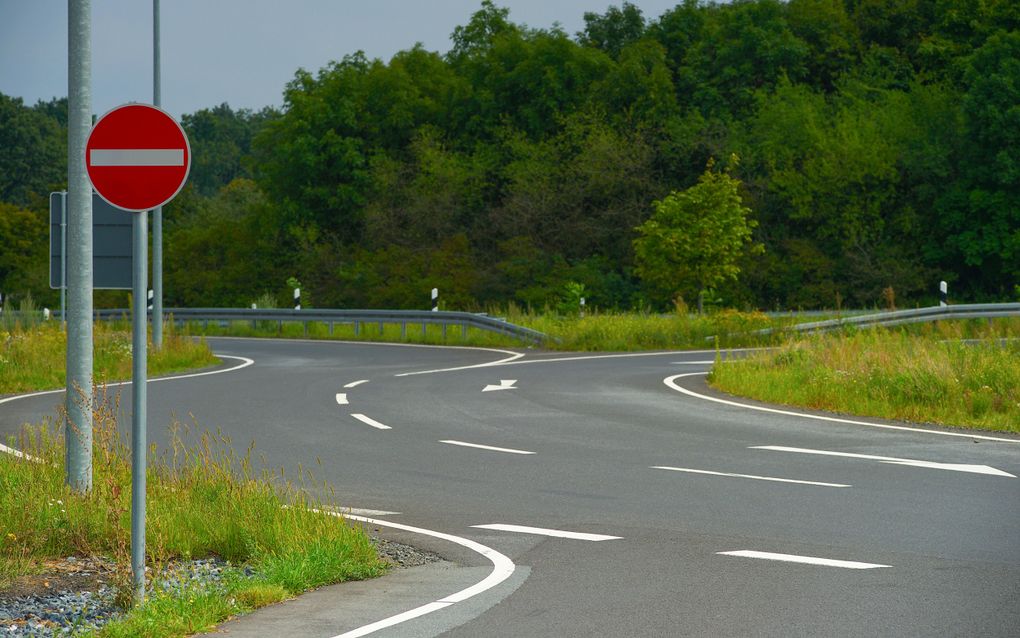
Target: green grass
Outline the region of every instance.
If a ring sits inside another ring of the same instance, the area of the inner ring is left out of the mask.
[[[0,394],[56,389],[65,386],[66,334],[61,330],[59,322],[52,321],[26,326],[12,325],[10,330],[0,329]],[[219,362],[212,354],[204,340],[195,340],[187,334],[177,334],[172,328],[165,331],[163,349],[156,350],[149,344],[147,364],[148,373],[154,376],[213,365]],[[94,375],[98,382],[125,380],[131,378],[131,330],[121,325],[110,326],[99,322],[94,327]]]
[[[797,322],[793,317],[771,318],[761,313],[747,313],[724,311],[707,314],[659,315],[640,313],[608,313],[590,314],[584,317],[529,313],[512,308],[507,312],[493,311],[489,314],[546,334],[551,338],[540,347],[546,349],[568,351],[633,351],[667,349],[696,349],[758,345],[772,342],[774,337],[752,334],[756,330],[781,328]],[[234,321],[224,326],[217,322],[189,322],[186,327],[190,333],[216,336],[304,338],[485,347],[521,347],[526,345],[520,340],[473,328],[462,334],[460,326],[450,326],[444,335],[442,326],[428,325],[423,333],[421,324],[409,323],[403,332],[399,324],[385,324],[380,331],[378,323],[362,323],[357,333],[353,324],[335,324],[331,335],[328,324],[313,322],[307,324],[263,322],[253,326],[252,322]]]
[[[298,485],[286,481],[282,473],[252,470],[252,447],[242,456],[237,455],[226,438],[205,432],[190,446],[183,441],[191,436],[173,430],[171,447],[159,456],[151,451],[147,476],[146,557],[154,573],[175,561],[214,556],[255,569],[253,578],[230,577],[224,587],[214,590],[193,589],[177,594],[155,591],[144,604],[98,633],[102,636],[181,636],[207,629],[235,614],[294,595],[323,584],[377,576],[385,570],[365,532],[337,517],[324,514],[318,510],[335,508],[332,490],[327,485],[313,486],[309,474],[301,469]],[[114,429],[115,407],[104,401],[95,413],[93,490],[81,496],[64,486],[64,447],[62,438],[46,425],[25,429],[18,440],[8,442],[37,461],[0,453],[0,587],[20,575],[39,571],[44,560],[71,555],[106,556],[117,564],[118,599],[125,604],[130,600],[130,452]]]
[[[823,334],[795,339],[775,350],[759,353],[745,360],[717,365],[709,377],[710,384],[723,391],[769,402],[874,417],[1020,433],[1020,341],[998,341],[1020,337],[1020,320],[929,323],[901,330],[876,329]],[[960,338],[979,338],[988,340],[977,344],[964,344]]]
[[[522,314],[509,320],[552,336],[556,341],[547,345],[553,349],[571,351],[630,351],[676,349],[712,349],[716,347],[736,347],[769,343],[775,338],[752,333],[757,330],[782,328],[796,322],[791,318],[771,318],[759,312],[746,313],[726,310],[702,315],[694,314],[657,315],[636,313],[615,313],[593,314],[584,317]]]
[[[283,322],[282,327],[275,322],[259,322],[254,327],[250,321],[232,321],[223,326],[217,321],[207,322],[191,321],[184,325],[189,334],[201,334],[207,336],[231,336],[235,337],[312,339],[329,340],[464,346],[481,347],[510,347],[523,345],[521,341],[478,329],[469,329],[465,335],[459,326],[449,326],[445,333],[440,325],[427,325],[424,333],[421,324],[408,323],[404,332],[399,324],[385,323],[381,332],[376,322],[363,322],[357,332],[353,324],[335,323],[331,335],[329,325],[323,322],[309,322],[305,324],[293,322]]]

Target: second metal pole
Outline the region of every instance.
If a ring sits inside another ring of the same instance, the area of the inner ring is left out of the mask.
[[[154,348],[161,349],[163,342],[163,282],[162,273],[163,267],[162,234],[162,207],[157,207],[153,212],[153,249],[153,302],[152,319],[153,341]],[[161,108],[161,70],[160,47],[160,13],[159,0],[153,0],[153,58],[154,62],[153,83],[153,104]]]
[[[136,604],[143,602],[145,590],[145,543],[146,477],[147,345],[146,297],[148,256],[147,251],[147,212],[133,214],[133,326],[132,349],[132,432],[131,444],[132,452],[131,547],[131,565]]]

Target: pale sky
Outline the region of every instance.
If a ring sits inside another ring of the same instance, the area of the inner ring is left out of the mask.
[[[360,49],[371,58],[389,59],[393,54],[420,42],[429,50],[445,53],[450,47],[449,34],[480,8],[481,0],[435,0],[424,2],[389,0],[161,0],[162,104],[175,117],[226,102],[235,109],[282,105],[283,88],[300,67],[313,71]],[[67,94],[67,0],[0,0],[0,93],[23,98],[27,105]],[[152,102],[152,2],[148,0],[92,0],[92,110],[99,115],[124,102]],[[535,28],[550,28],[556,21],[571,36],[582,28],[584,11],[604,12],[609,5],[620,5],[623,0],[497,0],[496,5],[510,8],[510,20]],[[677,0],[633,0],[651,21],[676,4]]]

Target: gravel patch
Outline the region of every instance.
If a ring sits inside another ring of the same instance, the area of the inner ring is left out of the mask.
[[[46,563],[44,573],[22,578],[6,591],[0,593],[0,638],[48,638],[68,636],[95,629],[120,616],[123,611],[114,605],[115,591],[108,583],[112,580],[113,564],[101,559],[70,557]],[[154,584],[151,574],[148,578],[149,587],[164,592],[177,593],[187,588],[217,589],[222,587],[225,570],[237,568],[218,558],[169,563],[162,569]],[[418,566],[444,560],[440,555],[373,536],[372,542],[382,559],[399,568]],[[251,567],[245,566],[240,568],[245,577],[256,575]]]
[[[440,555],[410,546],[376,537],[371,537],[371,541],[382,559],[400,567],[414,567],[444,560]]]

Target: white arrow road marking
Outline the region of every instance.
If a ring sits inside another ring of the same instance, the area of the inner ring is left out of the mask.
[[[535,452],[516,449],[497,447],[471,443],[454,440],[441,440],[440,443],[486,450],[493,451],[524,455],[534,455]]]
[[[597,534],[575,532],[508,524],[487,524],[483,525],[473,525],[474,528],[523,533],[570,539],[577,540],[600,541],[620,539],[623,537]]]
[[[958,464],[934,462],[928,461],[852,453],[808,449],[780,446],[751,446],[751,449],[758,449],[798,453],[854,458],[879,461],[884,463],[926,468],[991,475],[1016,478],[1013,474],[985,465]]]
[[[89,165],[95,166],[184,166],[184,149],[94,149],[90,150]]]
[[[834,487],[851,487],[851,485],[845,484],[809,481],[750,475],[730,473],[665,466],[651,466],[651,469],[669,470],[671,471],[740,478],[779,482],[817,486]]]
[[[340,405],[348,405],[348,401],[346,393],[336,393],[336,402]]]
[[[789,562],[854,569],[869,569],[891,567],[890,565],[866,563],[862,562],[840,560],[776,553],[747,550],[717,552],[718,555],[732,556]]]
[[[488,385],[483,388],[482,392],[497,391],[502,390],[517,389],[513,387],[517,380],[501,380],[499,385]]]
[[[353,388],[357,386],[368,382],[368,380],[359,380],[347,384],[342,387],[347,388]]]
[[[352,417],[374,428],[382,430],[387,430],[392,429],[391,427],[383,424],[362,414],[351,414]]]

